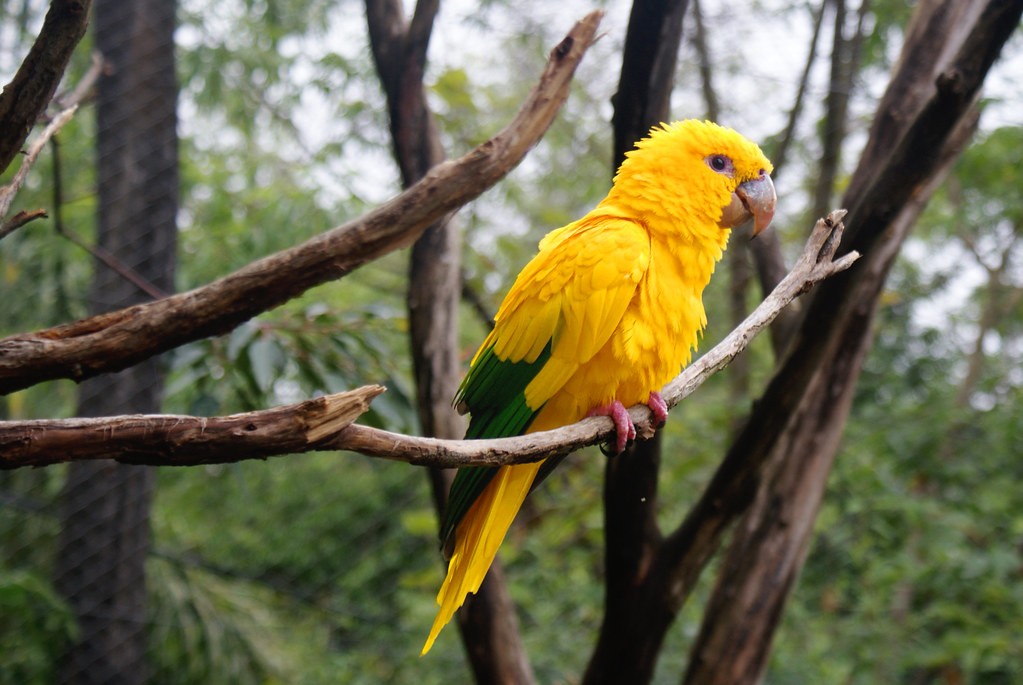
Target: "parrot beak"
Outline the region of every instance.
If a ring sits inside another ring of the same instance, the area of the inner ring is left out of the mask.
[[[732,195],[730,204],[724,208],[718,225],[722,227],[736,227],[752,217],[754,219],[753,236],[757,235],[767,228],[771,221],[775,212],[777,198],[773,183],[769,175],[762,170],[757,178],[741,183]]]

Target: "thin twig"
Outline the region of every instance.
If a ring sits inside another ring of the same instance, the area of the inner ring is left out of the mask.
[[[169,294],[162,290],[108,250],[100,245],[94,245],[83,239],[65,226],[62,213],[63,201],[63,177],[59,141],[55,137],[51,142],[53,177],[53,185],[54,229],[57,234],[89,254],[119,276],[154,299],[164,298]]]
[[[107,68],[107,64],[99,52],[94,52],[91,57],[91,63],[89,68],[78,82],[73,89],[57,93],[51,102],[62,110],[74,105],[80,105],[93,96],[94,88],[99,78]]]
[[[65,227],[61,226],[58,230],[58,234],[91,255],[95,259],[101,262],[108,268],[154,299],[160,299],[168,296],[168,293],[162,290],[100,245],[94,245],[87,242]]]
[[[6,236],[30,222],[39,219],[48,217],[46,210],[42,208],[32,210],[20,210],[12,216],[4,220],[0,226],[0,238]]]
[[[70,120],[77,109],[77,105],[73,105],[58,113],[33,142],[29,147],[20,167],[9,184],[0,188],[0,218],[6,217],[9,211],[14,198],[23,185],[43,148],[54,135]],[[8,228],[9,221],[4,221],[3,228],[0,228],[0,240],[24,223]]]
[[[91,90],[102,71],[103,63],[99,56],[94,56],[92,65],[72,92],[52,101],[62,107],[49,121],[47,125],[28,148],[21,165],[9,184],[0,188],[0,240],[5,237],[33,219],[40,218],[46,214],[41,210],[35,210],[29,218],[21,216],[26,212],[19,212],[9,219],[6,218],[16,195],[20,190],[43,149],[72,118],[84,98]]]
[[[796,127],[802,111],[803,102],[808,86],[813,66],[815,62],[825,9],[828,4],[827,0],[821,0],[818,8],[814,14],[814,30],[810,41],[809,52],[800,79],[792,107],[789,111],[786,127],[776,140],[771,155],[774,168],[772,175],[776,182],[781,170],[786,164],[788,151],[793,140]]]

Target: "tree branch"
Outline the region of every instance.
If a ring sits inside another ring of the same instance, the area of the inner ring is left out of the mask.
[[[15,196],[24,183],[30,170],[34,165],[43,148],[64,125],[70,121],[77,108],[76,104],[58,113],[29,147],[22,164],[9,184],[0,188],[0,218],[6,217]],[[16,221],[9,221],[5,220],[0,231],[0,240],[20,226]]]
[[[87,0],[53,0],[38,36],[14,77],[0,92],[0,131],[5,132],[0,138],[0,172],[6,169],[17,154],[40,115],[49,103],[64,73],[72,53],[86,31],[91,2]]]
[[[835,210],[826,217],[817,221],[803,252],[791,271],[748,317],[716,346],[692,365],[690,369],[699,365],[699,373],[690,378],[684,372],[666,386],[662,394],[669,408],[690,394],[710,376],[724,368],[738,354],[749,345],[753,337],[769,325],[788,304],[819,282],[850,267],[860,256],[854,251],[846,254],[837,260],[833,260],[844,230],[842,220],[846,214],[845,210]]]
[[[610,439],[615,429],[608,417],[591,417],[567,427],[515,437],[483,440],[447,440],[407,436],[351,423],[383,389],[379,386],[367,386],[358,390],[256,412],[217,418],[182,416],[135,416],[107,418],[0,422],[0,468],[49,465],[61,462],[107,457],[138,464],[180,466],[230,462],[312,450],[349,450],[417,465],[452,467],[525,463],[564,454]],[[727,364],[794,299],[828,277],[848,268],[859,256],[853,251],[834,261],[843,230],[841,209],[818,221],[803,252],[792,271],[738,328],[669,383],[661,393],[670,408],[676,405]],[[638,404],[628,410],[641,437],[648,438],[654,434],[653,418],[647,406]]]
[[[1019,22],[1023,2],[956,2],[920,3],[910,25],[900,61],[873,120],[875,124],[845,196],[850,212],[846,237],[850,246],[868,255],[856,267],[823,285],[814,295],[786,361],[770,381],[741,435],[733,442],[712,483],[673,538],[665,566],[674,566],[688,578],[669,577],[670,593],[679,594],[691,590],[695,565],[703,565],[730,521],[753,505],[779,524],[743,562],[751,574],[721,580],[717,593],[723,601],[709,605],[701,635],[694,644],[686,683],[753,683],[762,680],[774,628],[805,553],[804,529],[795,522],[815,514],[831,460],[837,450],[861,364],[872,335],[873,315],[889,269],[910,227],[902,222],[908,205],[921,199],[943,156],[963,142],[957,135],[992,63]],[[757,530],[754,518],[748,515],[736,530],[732,545],[742,545]],[[808,478],[791,478],[792,469],[806,469]],[[753,576],[759,576],[761,592],[751,591]],[[788,473],[764,473],[775,466]],[[756,606],[755,620],[744,609]],[[753,568],[750,557],[764,563]],[[725,605],[728,612],[710,613]],[[783,554],[785,563],[773,563]]]
[[[814,14],[814,28],[807,57],[786,125],[780,136],[773,140],[769,156],[774,167],[772,175],[776,184],[781,171],[786,165],[787,157],[802,110],[812,68],[815,62],[823,19],[828,0],[822,0]],[[778,231],[768,231],[749,244],[762,294],[769,293],[785,275],[786,267]],[[799,305],[787,309],[774,323],[770,331],[772,345],[776,360],[781,360],[798,327],[801,316]]]
[[[287,453],[315,450],[368,410],[371,400],[385,390],[381,385],[371,385],[290,405],[228,416],[211,418],[170,415],[141,415],[14,422],[0,422],[0,469],[47,465],[62,461],[77,461],[115,457],[120,462],[171,466],[235,462]]]
[[[55,378],[82,379],[118,370],[191,341],[223,333],[258,314],[275,307],[317,285],[342,277],[366,263],[414,241],[428,225],[472,200],[509,172],[541,138],[567,96],[573,72],[594,38],[602,13],[598,11],[583,17],[552,52],[542,77],[510,124],[496,136],[459,159],[438,165],[420,182],[368,214],[337,227],[302,244],[256,261],[202,288],[34,333],[16,335],[0,340],[0,393],[7,393]]]
[[[93,63],[71,94],[61,98],[61,109],[50,121],[29,147],[21,164],[11,181],[0,189],[0,240],[30,221],[47,215],[44,210],[20,211],[10,218],[6,218],[15,197],[20,190],[43,149],[66,124],[70,121],[84,97],[91,91],[102,71],[103,63],[99,56],[94,56]]]
[[[820,4],[814,14],[814,26],[807,57],[799,82],[792,107],[789,111],[786,125],[781,135],[773,142],[770,155],[774,168],[772,175],[776,183],[781,170],[786,166],[788,152],[795,137],[795,132],[802,109],[813,66],[816,60],[817,49],[827,0],[820,0]]]

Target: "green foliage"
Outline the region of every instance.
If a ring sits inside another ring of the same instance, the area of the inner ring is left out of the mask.
[[[269,643],[264,626],[270,622],[272,596],[259,586],[226,581],[220,575],[205,573],[200,569],[179,566],[157,557],[147,565],[151,623],[149,658],[156,682],[184,685],[217,682],[242,682],[251,683],[274,682],[274,650],[263,649]]]
[[[310,297],[297,300],[275,313],[243,324],[223,338],[190,344],[175,352],[167,391],[168,403],[179,411],[204,415],[258,409],[273,403],[295,402],[319,394],[339,392],[368,383],[382,383],[389,391],[376,399],[362,422],[408,432],[416,427],[411,407],[407,360],[390,352],[404,343],[405,313],[383,302],[346,308],[331,307],[329,302]],[[345,292],[342,287],[329,288]]]
[[[57,659],[67,644],[76,637],[77,629],[73,615],[63,599],[59,597],[45,578],[33,572],[21,570],[12,570],[3,565],[0,569],[0,651],[5,657],[0,662],[0,683],[7,685],[41,685],[55,681]]]
[[[956,184],[963,194],[958,204],[964,212],[964,218],[975,226],[986,225],[999,220],[1006,220],[1019,225],[1023,220],[1023,199],[1018,196],[1018,174],[1023,162],[1023,127],[1004,127],[995,130],[986,135],[964,153],[955,170]]]
[[[273,669],[284,682],[332,682],[361,673],[377,675],[362,682],[388,681],[416,662],[389,664],[388,652],[401,635],[399,652],[414,654],[419,637],[414,616],[425,623],[439,566],[435,557],[435,520],[420,471],[409,468],[399,470],[358,456],[326,454],[195,470],[162,472],[153,528],[165,557],[184,567],[175,573],[188,583],[190,595],[211,591],[236,597],[229,602],[254,602],[250,610],[241,605],[224,612],[209,610],[191,633],[194,647],[214,641],[219,632],[232,631],[235,640],[246,641],[254,659],[277,661]],[[169,611],[183,611],[176,601],[165,603]]]

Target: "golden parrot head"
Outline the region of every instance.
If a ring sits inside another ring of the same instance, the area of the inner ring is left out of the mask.
[[[695,232],[706,227],[732,228],[752,218],[755,236],[768,226],[775,212],[776,196],[770,173],[774,168],[758,146],[731,129],[707,121],[686,120],[657,126],[627,154],[615,177],[615,185],[608,199],[617,204],[626,204],[642,212],[670,216],[681,220],[683,227]]]

